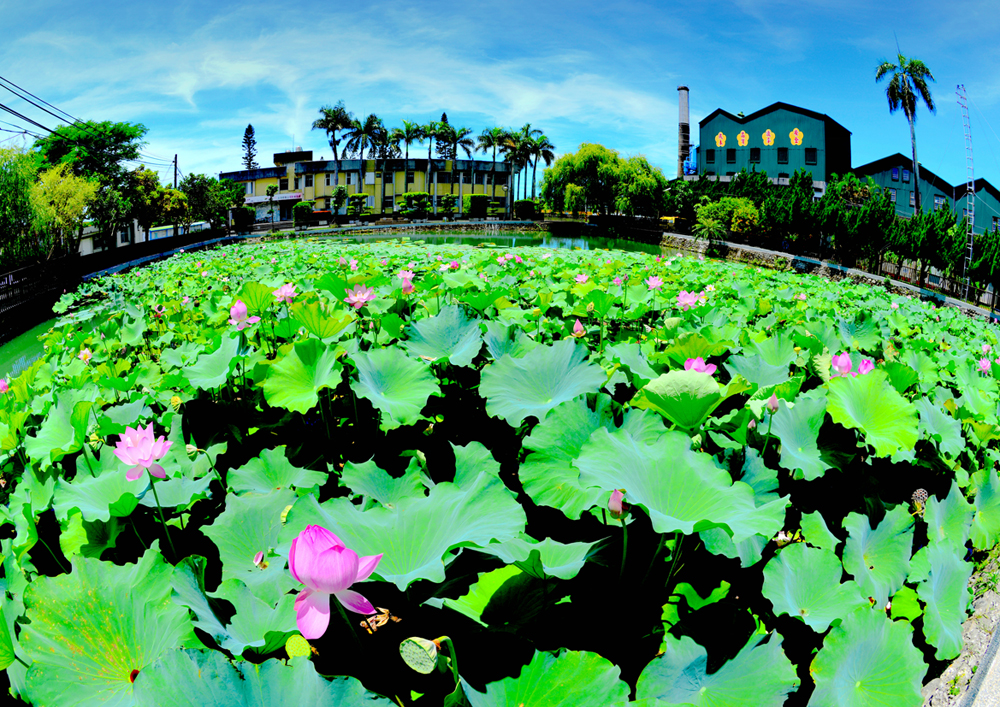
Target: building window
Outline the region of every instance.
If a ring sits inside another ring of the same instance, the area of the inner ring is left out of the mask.
[[[295,177],[294,180],[294,189],[299,191],[300,187],[300,177]]]
[[[898,181],[899,179],[899,168],[894,166],[891,170],[891,180],[894,181]]]
[[[760,163],[761,159],[761,149],[758,147],[750,148],[750,163]]]
[[[992,227],[994,231],[999,230],[1000,230],[1000,217],[993,216],[992,221]]]
[[[715,149],[706,149],[706,163],[714,164],[715,160]]]
[[[451,184],[452,176],[450,172],[439,171],[441,172],[435,172],[437,183],[442,184]]]
[[[414,183],[415,179],[415,175],[414,171],[407,171],[406,174],[406,183],[409,184]]]
[[[736,160],[736,150],[732,148],[726,149],[726,160],[727,164],[735,164]]]
[[[244,185],[246,195],[253,195],[254,191],[254,182],[245,182]]]
[[[367,195],[366,205],[369,209],[374,207],[374,196],[372,195]]]
[[[910,207],[915,207],[915,192],[911,191],[910,193],[909,191],[909,203]]]
[[[906,169],[902,169],[902,180],[905,184],[910,182],[910,171]]]
[[[288,191],[288,178],[279,178],[279,191]]]
[[[934,200],[934,209],[937,210],[943,208],[945,204],[945,197],[942,195],[935,195]]]
[[[817,148],[805,148],[805,163],[808,165],[817,165]]]
[[[779,164],[788,164],[788,147],[779,147],[777,151],[777,160]]]
[[[706,171],[705,174],[707,176],[714,176],[717,174],[713,171]]]
[[[367,172],[365,175],[365,185],[374,185],[376,176],[375,172]]]
[[[127,228],[120,231],[120,244],[129,244],[129,231]]]
[[[313,187],[313,176],[312,174],[309,174],[305,175],[305,187]]]
[[[783,172],[779,172],[778,174],[778,178],[781,179],[788,179],[789,177],[789,173]]]
[[[325,186],[327,187],[331,186],[331,180],[332,176],[330,173],[326,173],[325,176]]]

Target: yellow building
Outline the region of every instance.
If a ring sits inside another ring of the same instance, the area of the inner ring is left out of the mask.
[[[510,166],[505,162],[485,160],[432,160],[428,175],[428,159],[366,159],[363,172],[361,160],[314,160],[312,151],[297,151],[274,154],[274,167],[221,173],[219,178],[244,183],[246,190],[246,205],[256,207],[258,221],[270,220],[267,187],[277,185],[279,190],[274,198],[275,221],[291,220],[293,206],[301,201],[314,201],[314,210],[330,210],[332,194],[337,185],[344,186],[349,194],[365,193],[368,197],[367,206],[371,213],[389,216],[400,209],[403,194],[407,192],[425,192],[431,195],[435,214],[438,203],[437,197],[452,193],[457,197],[456,214],[460,214],[464,196],[470,194],[485,194],[491,197],[491,206],[510,209],[507,195],[510,184]],[[383,180],[383,174],[392,176]]]

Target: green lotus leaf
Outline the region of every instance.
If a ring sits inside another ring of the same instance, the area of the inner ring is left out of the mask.
[[[781,453],[779,463],[781,467],[796,472],[801,470],[801,478],[813,480],[823,475],[831,466],[823,460],[817,443],[819,432],[825,417],[827,402],[823,397],[805,395],[798,398],[793,406],[779,403],[779,409],[773,416],[770,426],[771,433],[781,439]]]
[[[731,396],[749,391],[751,387],[743,378],[734,378],[726,388],[721,388],[714,378],[708,374],[684,370],[675,370],[664,374],[651,381],[630,401],[633,407],[652,409],[680,427],[687,429],[699,428],[716,408]]]
[[[872,529],[868,517],[851,512],[844,521],[843,526],[849,533],[843,553],[843,563],[845,570],[853,576],[867,596],[874,598],[876,607],[884,607],[889,597],[901,587],[909,571],[909,564],[913,533],[913,519],[903,504],[888,512],[876,528]]]
[[[709,357],[721,355],[727,351],[731,342],[723,342],[710,340],[698,332],[683,332],[676,337],[675,341],[663,350],[662,356],[682,365],[688,359],[700,357],[707,361]]]
[[[242,287],[238,297],[247,307],[249,313],[253,315],[263,315],[269,312],[270,308],[276,302],[273,292],[275,288],[268,287],[260,283],[254,282],[246,282]]]
[[[916,591],[906,585],[893,595],[891,602],[891,616],[893,620],[900,618],[904,618],[909,621],[912,621],[924,614]]]
[[[462,446],[450,443],[456,459],[456,469],[453,482],[458,486],[463,487],[468,484],[475,481],[480,473],[485,472],[493,476],[499,477],[500,471],[500,464],[495,459],[493,455],[482,443],[474,441]]]
[[[304,414],[317,405],[319,401],[318,392],[324,388],[335,388],[341,382],[342,366],[338,360],[334,351],[317,339],[310,339],[294,344],[293,349],[270,366],[266,379],[261,386],[268,404]]]
[[[232,664],[218,651],[177,650],[169,653],[136,677],[135,704],[139,707],[267,707],[283,707],[290,705],[301,707],[391,707],[392,702],[367,691],[358,679],[350,677],[336,677],[329,679],[319,675],[308,658],[298,657],[287,661],[269,660],[259,665],[243,661]]]
[[[584,486],[596,486],[606,490],[625,489],[628,502],[643,506],[650,517],[654,530],[659,533],[679,531],[687,534],[715,527],[725,527],[736,544],[756,534],[771,537],[783,526],[787,497],[772,501],[759,508],[755,505],[753,489],[743,482],[732,482],[728,474],[713,463],[712,456],[691,450],[690,437],[677,431],[664,432],[651,445],[636,439],[621,430],[610,433],[604,428],[598,428],[583,447],[575,465],[580,471],[580,483]]]
[[[428,367],[408,357],[399,348],[379,349],[354,354],[353,361],[358,371],[358,381],[351,380],[351,387],[358,396],[369,400],[375,408],[381,412],[381,424],[383,431],[414,423],[420,418],[420,413],[431,395],[441,395],[440,388]]]
[[[840,541],[829,529],[820,511],[816,511],[808,514],[802,514],[801,523],[801,529],[805,542],[814,547],[835,552],[836,548]]]
[[[712,674],[707,673],[707,651],[686,635],[678,639],[668,633],[665,637],[665,652],[648,664],[639,677],[636,689],[636,696],[640,702],[645,699],[656,705],[689,705],[693,707],[779,707],[784,704],[786,697],[800,682],[794,667],[781,649],[782,638],[774,633],[766,643],[762,644],[764,636],[755,634],[737,655]]]
[[[856,582],[851,581],[841,584],[842,566],[836,554],[832,551],[807,547],[804,543],[794,543],[781,550],[764,567],[763,595],[772,603],[776,615],[786,614],[799,618],[815,631],[823,634],[833,622],[845,617],[857,608],[869,605]]]
[[[851,614],[825,637],[823,646],[811,664],[810,671],[816,686],[809,703],[809,707],[873,707],[887,705],[902,707],[919,707],[922,703],[921,684],[926,668],[921,653],[912,643],[912,627],[907,621],[890,621],[880,607],[875,609],[861,608]]]
[[[354,318],[349,312],[338,310],[328,313],[319,302],[304,303],[299,301],[291,307],[291,317],[309,332],[320,339],[326,339],[337,335],[353,322]]]
[[[932,495],[927,502],[924,513],[924,519],[927,524],[927,535],[929,543],[948,542],[957,546],[963,546],[968,538],[974,515],[975,507],[967,501],[957,482],[953,480],[950,492],[944,501],[940,501]]]
[[[55,402],[49,410],[36,435],[24,437],[24,448],[31,461],[41,462],[42,469],[48,468],[68,454],[79,451],[83,445],[92,405],[91,401],[81,400],[81,394],[76,391],[61,391],[55,395]]]
[[[771,539],[758,533],[735,543],[726,531],[720,528],[713,528],[700,532],[699,537],[704,544],[707,551],[716,555],[739,559],[742,567],[749,567],[760,561],[764,548]]]
[[[329,293],[339,300],[345,299],[345,290],[348,289],[348,281],[338,272],[328,272],[314,282],[316,290],[323,290]]]
[[[537,346],[537,342],[528,337],[520,327],[515,324],[509,326],[497,321],[484,321],[486,331],[483,338],[488,353],[495,361],[506,355],[516,358],[521,357]]]
[[[361,463],[347,462],[341,474],[341,483],[349,488],[353,493],[360,494],[377,501],[388,509],[403,505],[415,499],[421,499],[425,497],[426,488],[417,467],[409,467],[401,478],[394,478],[376,465],[374,461],[370,460]]]
[[[299,495],[324,484],[329,476],[326,472],[295,467],[286,457],[286,449],[283,445],[273,449],[264,450],[255,458],[238,468],[230,470],[227,474],[227,484],[238,494],[249,492],[263,495],[279,489],[295,489]]]
[[[749,347],[754,350],[763,361],[770,366],[775,366],[787,368],[796,358],[795,343],[791,338],[787,338],[783,332],[776,335],[760,341],[750,340]]]
[[[935,657],[939,660],[951,660],[958,656],[963,647],[962,625],[966,617],[966,609],[970,600],[968,585],[974,565],[963,560],[966,551],[963,544],[942,541],[932,543],[918,551],[913,557],[908,581],[917,583],[916,592],[924,604],[924,634],[928,642],[936,648]]]
[[[282,595],[276,606],[267,603],[255,596],[243,582],[232,578],[221,583],[217,591],[210,594],[205,591],[204,575],[206,560],[198,556],[190,556],[179,563],[171,580],[174,602],[190,609],[195,615],[194,626],[206,632],[222,648],[237,656],[241,655],[247,648],[264,648],[266,641],[265,637],[268,632],[291,633],[297,630],[293,594]],[[229,601],[236,611],[225,627],[216,614],[219,599]]]
[[[598,543],[577,542],[565,544],[549,538],[539,541],[523,535],[500,543],[493,543],[476,549],[481,552],[496,556],[507,564],[514,564],[528,574],[539,579],[547,579],[553,577],[566,580],[571,579],[579,573],[588,559],[594,552],[594,548]]]
[[[897,361],[885,363],[882,367],[888,375],[890,382],[893,386],[900,394],[904,394],[907,390],[918,382],[920,378],[919,374],[914,369],[907,365]]]
[[[854,322],[838,317],[838,329],[845,348],[857,348],[865,350],[875,349],[879,345],[880,333],[875,321],[867,311],[860,311],[855,317]]]
[[[742,474],[739,480],[747,484],[753,489],[755,496],[755,502],[759,507],[779,498],[777,491],[779,486],[778,471],[766,466],[758,451],[748,446],[745,451],[745,457],[742,470]]]
[[[486,398],[486,410],[491,416],[504,418],[512,426],[517,427],[529,415],[543,420],[549,410],[584,393],[597,391],[608,378],[600,367],[586,362],[587,350],[571,339],[563,339],[550,346],[539,346],[520,358],[504,357],[483,370],[479,390],[481,395]]]
[[[661,619],[664,623],[667,630],[678,623],[681,619],[680,612],[682,598],[687,606],[687,613],[695,612],[704,607],[722,600],[728,595],[731,585],[725,581],[721,581],[718,587],[714,588],[707,597],[702,598],[698,592],[691,584],[684,582],[679,583],[675,586],[668,603],[664,605]],[[660,649],[666,652],[666,640]],[[676,601],[672,600],[677,597]]]
[[[478,692],[463,680],[464,693],[473,707],[521,707],[525,705],[544,705],[548,707],[607,707],[611,704],[628,701],[629,686],[620,679],[620,669],[596,653],[580,651],[563,651],[557,656],[547,652],[536,651],[530,663],[522,668],[518,676],[487,684],[485,693]]]
[[[72,573],[49,577],[40,576],[30,583],[24,595],[25,609],[30,622],[23,624],[19,639],[21,647],[31,660],[26,689],[22,697],[34,704],[83,705],[98,704],[127,706],[133,704],[132,672],[141,672],[163,656],[184,644],[195,640],[187,613],[183,608],[169,601],[172,567],[165,563],[155,544],[134,564],[122,566],[80,557],[72,558]]]
[[[436,316],[420,319],[406,326],[405,331],[408,338],[404,345],[408,352],[412,355],[435,361],[446,359],[454,366],[469,366],[478,353],[482,345],[482,336],[477,320],[467,318],[463,309],[455,304],[444,307]]]
[[[509,293],[506,290],[498,289],[496,290],[477,290],[473,292],[462,295],[458,300],[462,302],[468,304],[479,313],[483,313],[492,305],[503,298]],[[460,273],[453,273],[449,277],[456,277]]]
[[[5,613],[10,609],[5,610],[5,606],[9,603],[5,601],[0,606],[0,670],[5,670],[11,666],[15,661],[15,652]]]
[[[766,362],[759,356],[748,356],[734,355],[729,357],[723,365],[732,377],[740,375],[759,388],[773,386],[783,383],[789,379],[788,365],[773,365]]]
[[[858,429],[864,434],[865,441],[875,449],[876,456],[889,456],[899,451],[912,450],[917,440],[917,409],[888,384],[886,374],[877,369],[867,374],[854,377],[838,377],[830,380],[827,410],[833,420],[847,428]]]
[[[281,547],[285,553],[293,540],[309,524],[321,525],[339,536],[347,546],[361,555],[385,554],[374,572],[379,578],[394,583],[401,591],[419,578],[442,583],[445,579],[445,568],[454,557],[451,550],[461,547],[482,547],[492,542],[502,542],[515,537],[525,529],[526,517],[523,510],[499,478],[483,473],[473,482],[462,488],[448,482],[435,485],[427,497],[408,501],[404,506],[389,509],[379,506],[363,512],[345,498],[331,499],[320,505],[312,494],[304,496],[295,503],[280,534]]]
[[[660,375],[656,370],[652,368],[642,352],[638,342],[622,342],[617,344],[606,347],[607,354],[612,360],[617,360],[630,371],[634,385],[642,387]]]
[[[216,544],[222,564],[222,580],[236,578],[248,586],[254,595],[273,606],[289,590],[298,584],[284,568],[284,561],[271,561],[266,569],[262,570],[252,561],[258,552],[267,552],[278,545],[279,532],[282,528],[281,513],[295,502],[296,496],[292,490],[282,490],[263,495],[247,493],[241,496],[227,495],[225,510],[208,526],[202,528],[202,533]]]
[[[919,430],[920,436],[937,441],[941,451],[956,459],[965,447],[965,440],[963,439],[961,422],[950,415],[940,407],[931,402],[929,398],[921,398],[915,401],[915,406],[919,414]]]
[[[974,502],[975,512],[970,530],[970,538],[977,549],[984,550],[993,548],[1000,539],[1000,478],[995,470],[991,468],[987,469],[974,475],[984,479],[980,481]]]
[[[479,574],[477,581],[470,585],[467,593],[456,599],[435,597],[428,600],[424,603],[437,608],[447,607],[460,613],[484,626],[488,626],[482,619],[483,614],[493,597],[497,595],[508,581],[523,574],[521,569],[513,565],[508,565],[502,568]]]
[[[152,416],[152,409],[148,406],[146,395],[133,402],[116,405],[104,410],[102,414],[114,423],[122,428],[120,432],[113,432],[109,434],[120,434],[124,432],[126,427],[137,427],[140,420]]]
[[[175,509],[187,509],[194,501],[212,496],[209,489],[213,477],[205,476],[199,479],[193,479],[182,476],[156,482],[156,491],[161,507]],[[145,493],[139,500],[140,504],[154,509],[158,503],[153,493]],[[111,510],[113,515],[123,515],[112,506]]]
[[[200,355],[196,363],[184,369],[184,375],[192,386],[201,390],[212,390],[222,385],[227,379],[233,365],[235,364],[239,347],[239,337],[224,335],[216,338],[219,344],[214,352]]]

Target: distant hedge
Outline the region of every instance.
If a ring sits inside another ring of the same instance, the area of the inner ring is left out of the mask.
[[[486,218],[490,200],[490,196],[483,194],[468,194],[463,196],[463,214],[468,218]]]
[[[536,207],[535,202],[531,200],[519,200],[514,203],[514,209],[515,217],[519,220],[534,220]]]

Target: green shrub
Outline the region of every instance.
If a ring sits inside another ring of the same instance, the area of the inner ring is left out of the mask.
[[[752,235],[757,230],[759,218],[759,212],[750,199],[739,197],[723,197],[717,201],[705,203],[696,207],[697,223],[701,224],[706,221],[717,221],[728,232],[742,236]],[[700,227],[696,226],[696,233]]]
[[[254,223],[256,215],[256,209],[247,205],[242,207],[236,207],[232,209],[232,216],[233,228],[239,233],[248,233]]]
[[[484,194],[468,194],[463,196],[463,213],[468,218],[485,218],[488,212],[490,197]]]
[[[437,210],[439,216],[449,217],[454,214],[457,203],[457,196],[450,194],[446,194],[438,196],[438,206]]]
[[[514,203],[514,209],[515,217],[519,220],[534,220],[535,216],[535,202],[531,200],[519,200]]]
[[[302,201],[294,205],[293,210],[293,222],[296,227],[308,225],[312,220],[312,214],[315,202],[310,200],[308,201]]]
[[[359,217],[367,211],[367,203],[368,195],[363,193],[359,194],[351,194],[348,198],[349,202],[348,207],[348,215],[355,217]]]
[[[585,189],[581,186],[574,184],[567,184],[565,192],[565,197],[564,204],[566,209],[571,211],[574,218],[578,217],[580,211],[585,209],[586,201],[586,196]]]
[[[426,192],[407,192],[401,195],[402,203],[402,208],[400,212],[404,217],[421,219],[426,217],[429,209],[430,201],[430,195]]]
[[[346,203],[348,195],[347,190],[345,186],[338,186],[331,195],[331,210],[335,216],[337,215]]]

